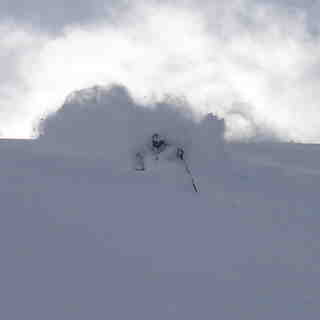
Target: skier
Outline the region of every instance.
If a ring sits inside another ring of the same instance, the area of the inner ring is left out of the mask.
[[[190,176],[192,185],[195,192],[198,193],[199,191],[194,178],[186,160],[184,156],[185,152],[183,148],[179,147],[174,147],[173,145],[169,144],[163,139],[161,138],[159,134],[156,133],[152,135],[152,144],[151,148],[152,152],[156,155],[155,159],[159,161],[159,154],[165,150],[163,159],[168,159],[168,152],[170,155],[171,150],[175,150],[175,154],[176,158],[180,160],[185,169],[186,173]],[[145,157],[148,151],[144,152],[140,152],[136,153],[136,170],[141,171],[146,171],[145,161]]]
[[[155,156],[155,160],[159,160],[159,154],[163,152],[164,156],[163,155],[163,159],[172,159],[171,153],[173,155],[178,159],[182,161],[185,161],[184,156],[184,149],[180,147],[174,147],[174,146],[170,144],[157,133],[152,134],[151,145],[151,150],[152,154]],[[150,151],[146,150],[143,151],[143,150],[136,153],[135,158],[136,166],[136,170],[143,171],[146,169],[145,163],[145,159],[148,154]]]

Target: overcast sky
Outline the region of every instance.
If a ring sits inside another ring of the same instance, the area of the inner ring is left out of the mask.
[[[52,1],[44,0],[30,0],[26,1],[16,0],[2,0],[0,4],[0,13],[2,19],[12,18],[18,23],[23,23],[32,24],[32,26],[41,30],[55,32],[61,30],[66,26],[70,24],[80,24],[84,25],[90,23],[95,23],[100,20],[102,21],[109,18],[116,11],[118,15],[123,11],[128,9],[133,6],[136,1],[120,0],[93,0],[89,1],[83,0],[67,0],[69,1],[59,0]],[[263,5],[270,4],[290,10],[297,8],[302,9],[309,19],[318,19],[314,8],[320,5],[318,0],[271,0],[267,1],[263,0],[256,0],[251,2],[259,3]],[[179,4],[183,6],[190,5],[194,2],[198,6],[199,4],[205,6],[216,1],[200,0],[195,1],[191,0],[185,0],[178,1],[172,0],[166,2]],[[151,0],[146,3],[163,3],[167,1],[157,1]],[[226,7],[232,2],[244,3],[244,1],[232,1],[227,1]],[[250,16],[250,11],[247,15]]]
[[[0,132],[6,137],[28,137],[37,119],[50,111],[57,110],[71,91],[95,85],[108,85],[115,82],[125,85],[137,101],[146,104],[158,100],[166,93],[185,97],[199,115],[210,111],[225,118],[228,124],[230,137],[249,137],[264,131],[272,134],[280,139],[304,142],[320,142],[320,53],[319,26],[320,2],[312,0],[299,1],[295,0],[231,0],[226,3],[212,0],[159,1],[91,0],[48,1],[44,0],[1,0],[0,6]]]

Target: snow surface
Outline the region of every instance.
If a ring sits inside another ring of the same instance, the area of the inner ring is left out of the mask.
[[[83,93],[71,97],[60,111],[44,122],[42,136],[36,141],[1,140],[1,198],[0,249],[1,257],[0,280],[0,319],[13,319],[206,319],[318,319],[320,312],[319,300],[320,296],[320,235],[319,231],[320,147],[312,145],[266,143],[254,144],[223,144],[223,122],[211,116],[196,123],[187,111],[164,104],[148,110],[136,105],[120,87],[98,92],[105,95],[101,102],[92,103],[92,95],[85,101]],[[186,156],[200,190],[199,194],[194,193],[188,176],[180,162],[162,159],[155,161],[143,173],[132,170],[132,152],[143,148],[154,128],[187,150]]]

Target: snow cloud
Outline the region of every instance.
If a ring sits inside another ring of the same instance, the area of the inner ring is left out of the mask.
[[[80,1],[64,10],[59,0],[49,13],[44,13],[44,1],[30,1],[25,11],[14,5],[15,1],[11,1],[12,10],[0,10],[6,18],[0,27],[0,64],[2,72],[0,79],[0,124],[3,135],[7,137],[29,137],[39,118],[60,108],[69,92],[97,85],[123,84],[130,91],[135,102],[147,106],[159,102],[169,96],[175,96],[186,100],[197,117],[211,112],[226,119],[227,128],[226,137],[232,139],[246,139],[258,137],[305,142],[320,142],[320,110],[318,106],[320,99],[320,52],[316,7],[307,1],[302,9],[290,1],[271,2],[244,0],[233,0],[224,5],[221,1],[160,1],[149,1],[147,5],[139,0],[132,4],[127,1],[105,1],[95,0],[90,4]]]
[[[178,99],[167,98],[166,101],[148,107],[135,103],[129,92],[123,86],[95,87],[78,91],[68,96],[62,108],[45,119],[40,126],[41,132],[38,142],[42,145],[42,149],[61,152],[68,155],[78,154],[88,157],[102,157],[113,167],[132,167],[135,161],[135,154],[139,152],[147,152],[151,143],[151,136],[155,133],[159,133],[171,146],[184,148],[189,161],[215,161],[215,163],[225,160],[223,147],[224,121],[209,114],[200,121],[195,121],[192,109],[185,102]],[[199,156],[200,153],[206,153],[203,157]]]

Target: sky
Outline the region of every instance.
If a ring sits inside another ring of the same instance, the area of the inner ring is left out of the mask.
[[[70,92],[97,85],[109,86],[114,83],[125,86],[137,103],[148,106],[160,101],[169,95],[185,99],[197,115],[203,115],[210,112],[225,119],[227,127],[226,138],[246,140],[263,136],[277,140],[310,143],[320,143],[320,81],[320,49],[319,26],[320,2],[311,0],[297,1],[230,0],[226,3],[215,0],[156,1],[130,1],[76,0],[64,1],[32,0],[25,2],[14,0],[0,2],[0,135],[7,138],[31,138],[38,120],[59,109]]]

